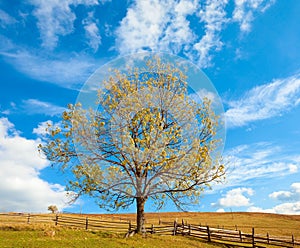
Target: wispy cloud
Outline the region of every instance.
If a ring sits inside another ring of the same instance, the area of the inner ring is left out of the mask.
[[[66,206],[67,199],[64,186],[57,184],[52,184],[42,180],[39,176],[40,171],[48,166],[49,162],[40,155],[37,150],[37,147],[40,142],[40,140],[27,139],[21,136],[12,123],[6,118],[0,118],[0,138],[1,142],[0,151],[0,189],[1,187],[0,195],[1,201],[0,212],[7,211],[30,212],[45,212],[50,204],[56,204],[61,209]]]
[[[95,70],[101,65],[99,62],[88,56],[74,53],[70,56],[70,55],[63,54],[51,55],[42,51],[35,51],[33,50],[29,51],[14,44],[7,39],[5,43],[0,49],[0,53],[6,61],[14,65],[15,68],[32,78],[37,80],[49,82],[68,88],[76,88],[82,85]]]
[[[55,105],[51,103],[45,102],[35,99],[26,99],[28,100],[23,100],[23,103],[22,108],[29,114],[42,114],[48,116],[53,116],[62,114],[62,112],[66,110],[66,108]]]
[[[0,27],[5,28],[6,28],[11,25],[17,22],[17,20],[13,17],[8,14],[4,11],[0,9]]]
[[[228,102],[229,108],[225,113],[227,126],[230,128],[244,126],[251,122],[262,120],[277,116],[282,114],[288,111],[299,104],[300,94],[300,74],[297,74],[290,77],[282,79],[277,79],[270,83],[258,86],[245,93],[239,100],[230,101]]]
[[[204,23],[204,30],[205,34],[201,37],[199,41],[193,45],[194,51],[187,54],[202,67],[207,67],[211,65],[212,57],[211,52],[221,50],[223,44],[221,40],[220,33],[229,19],[226,17],[227,13],[226,14],[225,8],[229,0],[211,0],[206,2],[200,10],[198,14],[201,22]]]
[[[93,14],[95,13],[91,12],[89,14],[88,12],[88,17],[82,21],[83,23],[86,34],[86,36],[88,40],[88,44],[95,52],[97,51],[99,46],[101,43],[101,38],[97,24],[97,22],[93,16]]]
[[[72,6],[76,7],[80,4],[88,6],[93,6],[99,4],[98,0],[76,0],[54,1],[29,0],[29,1],[34,7],[33,14],[38,20],[37,26],[40,31],[41,38],[42,40],[42,44],[44,47],[52,49],[56,47],[58,41],[60,36],[66,36],[74,31],[74,21],[76,20],[76,16],[74,12],[71,7]]]
[[[292,153],[287,153],[282,147],[278,146],[268,143],[260,142],[262,143],[256,143],[238,146],[226,152],[225,156],[225,160],[229,161],[228,167],[227,178],[227,182],[226,186],[235,186],[246,185],[251,180],[262,178],[273,178],[287,175],[296,173],[300,167],[299,161],[297,161],[297,157],[292,155]]]
[[[72,87],[76,84],[82,84],[95,70],[95,62],[94,53],[98,51],[101,44],[101,30],[105,30],[105,25],[111,24],[102,23],[96,8],[91,11],[91,7],[95,7],[100,4],[104,4],[111,0],[66,0],[62,2],[57,1],[28,0],[27,4],[31,4],[32,12],[28,14],[35,17],[36,25],[41,43],[38,48],[32,49],[31,44],[24,45],[14,44],[7,37],[0,36],[0,54],[18,70],[34,79],[60,84],[64,87]],[[141,0],[128,1],[129,5],[125,17],[119,22],[119,26],[111,26],[112,32],[115,36],[115,44],[113,48],[122,55],[147,50],[164,51],[176,54],[184,54],[195,63],[202,67],[212,66],[214,55],[223,48],[222,33],[228,25],[232,24],[232,20],[238,21],[239,17],[233,17],[227,10],[229,0],[206,0],[202,2],[195,0],[180,0],[176,1],[158,0],[145,1]],[[250,8],[258,10],[252,12],[253,20],[256,14],[267,8],[267,4],[258,0],[254,1],[250,4],[235,4],[245,12]],[[15,21],[6,12],[0,12],[0,21],[4,26]],[[69,40],[74,34],[78,40],[78,33],[84,42],[69,46]],[[69,54],[60,54],[56,52],[64,46],[71,50]],[[81,16],[76,10],[79,6],[84,8]],[[30,28],[25,20],[20,28]],[[93,52],[92,56],[88,54],[91,50]],[[79,33],[83,28],[84,34]]]
[[[249,32],[251,29],[251,25],[254,19],[255,14],[258,12],[263,12],[267,10],[268,8],[274,4],[276,0],[252,0],[248,1],[244,0],[235,0],[235,5],[233,13],[233,17],[232,20],[239,23],[241,32]]]

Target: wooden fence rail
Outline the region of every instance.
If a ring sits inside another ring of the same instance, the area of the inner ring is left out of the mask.
[[[268,232],[266,236],[255,234],[255,229],[252,227],[252,233],[244,233],[236,228],[232,230],[216,227],[188,224],[182,220],[181,222],[173,221],[175,222],[166,222],[159,220],[159,225],[146,225],[144,229],[144,233],[170,235],[184,235],[206,240],[210,242],[212,241],[236,244],[245,247],[264,247],[264,245],[269,245],[283,247],[299,247],[300,243],[293,235],[289,238],[285,237],[284,238],[272,237]],[[101,218],[82,216],[74,216],[61,214],[57,215],[53,214],[26,214],[22,213],[2,214],[0,212],[0,223],[9,225],[20,224],[28,224],[43,223],[52,224],[58,226],[74,227],[83,229],[102,230],[124,233],[127,233],[126,237],[135,232],[136,226],[129,221],[114,221],[99,219]]]
[[[232,243],[249,245],[247,247],[265,247],[262,245],[268,245],[284,247],[293,247],[300,246],[300,242],[295,240],[294,236],[292,235],[291,239],[285,238],[272,237],[272,239],[269,234],[265,236],[255,234],[255,230],[256,229],[252,228],[252,233],[244,233],[240,231],[232,230],[227,230],[215,228],[194,225],[190,224],[188,225],[180,223],[175,223],[173,231],[174,235],[187,235],[203,239],[205,239],[210,242],[213,241],[229,242]]]

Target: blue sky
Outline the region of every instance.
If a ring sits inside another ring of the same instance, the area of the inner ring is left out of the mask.
[[[0,110],[0,211],[16,211],[45,212],[49,204],[56,204],[62,211],[104,212],[94,205],[92,199],[83,198],[71,208],[65,205],[64,177],[37,153],[37,146],[42,140],[44,123],[48,121],[56,122],[68,103],[75,102],[80,88],[92,73],[103,64],[123,55],[144,51],[160,51],[178,55],[193,62],[204,71],[213,83],[224,104],[227,129],[226,143],[223,155],[228,164],[226,181],[204,194],[199,205],[194,207],[193,211],[254,211],[296,214],[300,213],[300,36],[300,0],[266,0],[168,0],[63,0],[28,0],[24,1],[10,0],[0,0],[0,69],[1,73]],[[175,210],[169,203],[163,211]],[[150,203],[146,210],[155,211]]]

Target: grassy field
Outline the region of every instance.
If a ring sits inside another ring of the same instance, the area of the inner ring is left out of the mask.
[[[0,231],[0,247],[14,248],[33,247],[53,248],[78,247],[114,247],[118,248],[125,247],[131,248],[135,247],[156,248],[173,247],[171,248],[193,247],[214,248],[218,247],[222,248],[227,246],[209,243],[204,241],[200,242],[198,239],[188,238],[180,236],[170,236],[148,235],[144,236],[136,235],[133,237],[125,239],[123,234],[119,234],[96,231],[88,231],[75,229],[42,227],[28,228],[19,226],[16,228],[6,228]]]
[[[208,243],[202,240],[187,237],[177,236],[163,236],[157,235],[135,236],[130,238],[124,239],[124,234],[111,233],[102,231],[83,230],[66,228],[56,226],[52,223],[26,224],[23,219],[23,225],[14,223],[10,224],[2,224],[0,219],[0,247],[91,247],[169,247],[201,247],[205,248],[216,247],[227,247],[223,245],[214,243]],[[223,227],[227,229],[237,229],[250,234],[253,226],[256,234],[264,234],[269,233],[270,236],[283,237],[289,237],[293,234],[296,240],[300,241],[300,216],[267,214],[257,213],[158,213],[146,213],[147,225],[153,224],[158,225],[159,219],[164,222],[166,221],[170,222],[176,219],[181,222],[182,218],[187,223]],[[90,218],[95,217],[108,220],[135,220],[135,214],[113,214],[111,215],[88,215]]]
[[[250,234],[252,229],[254,226],[256,234],[264,234],[268,233],[275,236],[291,236],[292,234],[300,240],[300,215],[286,215],[262,213],[247,213],[243,212],[221,213],[208,213],[194,212],[184,213],[176,212],[172,213],[168,212],[169,213],[146,213],[146,224],[153,224],[157,225],[159,223],[159,219],[162,221],[168,221],[173,222],[175,219],[179,222],[183,221],[192,224],[208,225],[212,227],[219,227],[233,230],[237,229]],[[120,218],[135,221],[135,214],[112,214],[110,215],[99,215],[102,217],[114,219]]]

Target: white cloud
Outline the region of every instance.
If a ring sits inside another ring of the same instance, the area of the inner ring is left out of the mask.
[[[214,92],[206,90],[207,89],[200,89],[200,90],[193,94],[188,95],[193,99],[197,101],[197,98],[203,99],[205,98],[209,99],[212,103],[216,103],[217,102],[217,98],[219,98],[219,96],[217,96]]]
[[[187,18],[188,15],[192,15],[196,10],[198,3],[193,0],[170,1],[164,0],[156,0],[146,1],[136,0],[127,10],[127,14],[121,22],[119,27],[116,32],[117,36],[117,49],[122,54],[136,52],[146,49],[168,51],[176,53],[183,49],[188,49],[194,39],[194,35],[189,25]]]
[[[254,15],[258,12],[262,12],[266,11],[269,7],[275,3],[275,0],[235,0],[235,6],[234,8],[232,20],[239,23],[241,32],[249,32],[251,29],[251,23],[252,23],[254,19]]]
[[[300,74],[295,75],[287,78],[281,79],[277,79],[270,83],[255,87],[246,93],[239,100],[227,102],[230,107],[225,113],[226,119],[227,127],[238,127],[246,125],[251,122],[265,119],[277,116],[289,110],[298,104],[298,100],[300,96]]]
[[[17,22],[16,19],[11,16],[4,11],[0,9],[0,27],[5,28]]]
[[[269,193],[269,198],[282,202],[281,204],[276,205],[273,207],[268,209],[264,209],[259,207],[252,206],[246,211],[255,212],[265,212],[269,213],[286,214],[300,214],[300,182],[296,182],[291,185],[291,187],[290,191],[277,191],[270,194]]]
[[[0,179],[0,200],[1,198],[0,212],[7,211],[30,212],[45,212],[50,204],[56,204],[60,210],[64,207],[67,200],[65,191],[62,185],[49,183],[39,178],[40,171],[49,165],[48,161],[41,156],[37,151],[37,147],[40,142],[40,140],[27,139],[21,136],[12,123],[6,118],[0,118]]]
[[[208,0],[199,13],[200,22],[204,23],[204,29],[205,33],[203,37],[201,37],[200,41],[194,44],[193,47],[196,53],[189,53],[189,57],[194,59],[201,67],[207,67],[211,65],[212,57],[211,52],[221,50],[223,44],[220,37],[220,33],[224,27],[224,25],[229,21],[226,17],[226,13],[225,8],[229,0]]]
[[[247,211],[248,212],[255,212],[270,213],[275,213],[277,212],[273,209],[272,208],[268,209],[264,209],[259,207],[253,206],[252,206],[248,208]]]
[[[283,148],[278,146],[273,145],[269,143],[256,143],[245,145],[238,146],[226,152],[224,156],[226,161],[228,161],[227,178],[227,185],[244,185],[247,181],[259,178],[272,178],[292,174],[297,172],[294,167],[299,165],[299,161],[297,162],[295,158],[291,153],[287,154]]]
[[[275,213],[286,214],[300,214],[300,201],[292,203],[285,203],[278,205],[273,208],[275,212]]]
[[[259,207],[255,207],[253,206],[247,209],[247,211],[252,212],[262,212],[267,213],[286,214],[290,214],[294,215],[296,214],[300,214],[300,201],[296,202],[288,203],[284,203],[274,206],[273,208],[265,209]]]
[[[47,120],[49,121],[42,122],[37,125],[39,126],[33,129],[33,133],[38,135],[39,136],[44,136],[48,134],[47,129],[50,126],[48,125],[53,126],[53,122],[51,120]]]
[[[22,106],[26,111],[26,113],[31,114],[43,114],[49,116],[61,115],[66,109],[66,108],[55,105],[51,103],[45,102],[35,99],[26,99],[28,100],[23,100],[23,106]]]
[[[86,33],[86,38],[87,36],[89,46],[96,52],[98,50],[99,46],[101,43],[101,38],[98,27],[97,28],[97,23],[94,19],[93,14],[93,12],[89,12],[91,13],[88,13],[88,17],[85,19],[83,21],[84,28]]]
[[[199,2],[192,0],[171,1],[161,0],[156,0],[146,1],[136,0],[127,11],[127,13],[116,32],[117,36],[116,42],[118,51],[122,54],[136,52],[149,49],[156,51],[167,51],[175,53],[183,52],[192,60],[202,67],[206,67],[211,65],[212,56],[210,52],[220,50],[223,45],[220,38],[220,33],[228,21],[225,10],[228,0],[208,0],[201,5]],[[200,25],[204,33],[203,37],[198,37],[199,33],[192,29],[187,16],[193,16],[199,18],[198,26]]]
[[[33,15],[38,19],[37,25],[40,31],[42,42],[42,46],[46,47],[51,49],[56,47],[58,41],[60,36],[66,36],[74,31],[74,21],[76,20],[76,16],[71,7],[72,6],[77,6],[80,4],[90,6],[99,5],[98,0],[67,0],[63,1],[57,0],[48,1],[38,0],[30,0],[29,2],[35,7],[33,11]]]
[[[236,188],[227,192],[225,196],[219,199],[217,203],[213,203],[212,206],[217,206],[223,208],[238,207],[242,207],[251,205],[251,203],[250,198],[246,197],[245,194],[251,196],[255,193],[254,192],[251,188]]]
[[[288,167],[289,167],[289,171],[292,173],[297,173],[298,171],[298,165],[294,164],[289,164]]]
[[[16,69],[24,73],[30,77],[37,80],[54,83],[67,88],[75,88],[82,85],[88,78],[100,65],[91,58],[84,55],[76,54],[65,56],[67,55],[59,55],[54,57],[50,55],[46,54],[41,51],[34,53],[33,51],[29,52],[10,43],[10,47],[0,47],[0,55],[4,56],[4,59],[14,65]]]
[[[291,190],[289,191],[279,191],[271,193],[269,196],[272,199],[281,201],[285,202],[289,201],[290,202],[295,202],[299,201],[300,203],[300,183],[293,183],[291,186]]]

